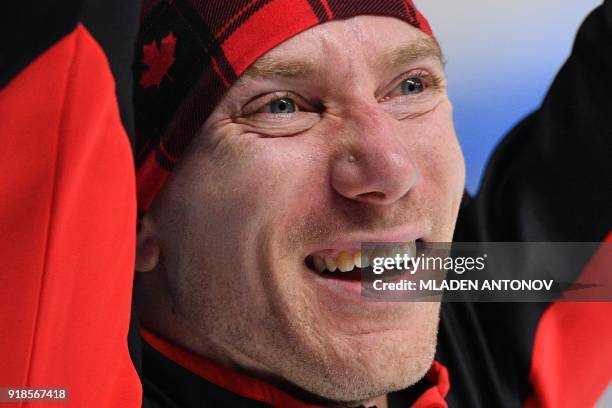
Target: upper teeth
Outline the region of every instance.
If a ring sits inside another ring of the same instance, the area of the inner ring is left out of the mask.
[[[355,267],[362,268],[367,268],[370,264],[370,260],[375,257],[394,257],[398,254],[402,255],[406,254],[411,257],[416,256],[416,250],[415,241],[391,247],[386,245],[371,249],[341,251],[334,256],[330,255],[325,256],[314,254],[312,256],[312,263],[314,267],[318,272],[322,272],[326,270],[330,272],[351,272]]]
[[[316,270],[322,272],[325,270],[332,272],[340,271],[341,272],[350,272],[356,267],[362,267],[362,253],[359,249],[355,251],[341,251],[335,256],[326,256],[322,258],[318,255],[313,255],[313,263]]]

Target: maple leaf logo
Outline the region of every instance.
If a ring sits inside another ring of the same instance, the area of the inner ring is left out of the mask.
[[[175,61],[174,53],[175,51],[176,39],[172,32],[162,38],[160,47],[155,40],[149,44],[145,44],[143,48],[143,62],[148,68],[142,72],[139,83],[142,87],[147,88],[155,85],[159,87],[162,80],[166,75],[172,81],[172,77],[168,74],[168,70]]]

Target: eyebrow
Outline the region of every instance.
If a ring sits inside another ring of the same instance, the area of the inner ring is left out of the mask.
[[[442,65],[446,64],[440,47],[437,41],[429,36],[424,38],[421,38],[408,44],[386,53],[383,57],[383,63],[389,67],[395,67],[412,64],[420,60],[433,57],[438,60]]]
[[[307,78],[314,75],[317,69],[315,64],[307,60],[285,60],[269,56],[262,56],[244,72],[243,76],[258,77],[271,77],[276,76],[290,79]],[[425,58],[432,57],[437,58],[444,66],[444,60],[442,52],[437,41],[430,37],[419,39],[399,48],[388,52],[383,55],[382,60],[385,65],[393,67],[411,64]]]
[[[291,79],[300,78],[305,78],[313,75],[316,70],[315,64],[306,60],[283,60],[273,57],[263,56],[247,69],[244,75],[254,77],[266,77],[277,76]]]

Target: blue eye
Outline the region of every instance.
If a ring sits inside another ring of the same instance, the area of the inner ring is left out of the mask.
[[[266,112],[275,113],[283,114],[292,113],[296,111],[296,104],[292,99],[288,98],[278,98],[280,99],[275,99],[270,102],[267,106]]]
[[[413,95],[418,94],[424,91],[424,84],[422,80],[418,78],[408,78],[402,81],[400,86],[402,94],[407,95]]]

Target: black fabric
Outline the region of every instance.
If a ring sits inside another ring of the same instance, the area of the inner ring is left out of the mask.
[[[116,83],[116,91],[122,122],[134,147],[134,135],[131,64],[133,60],[135,38],[138,29],[139,1],[105,0],[69,0],[55,1],[45,0],[37,1],[23,0],[4,3],[0,16],[0,36],[4,39],[0,43],[0,88],[8,84],[13,77],[47,49],[73,31],[79,22],[84,25],[100,45],[107,58]]]
[[[182,408],[197,407],[262,408],[270,406],[259,402],[250,400],[227,391],[211,383],[192,373],[170,360],[143,341],[142,345],[143,361],[143,374],[142,378],[144,395],[146,400],[142,407],[155,408]]]
[[[388,408],[408,408],[433,385],[433,384],[426,380],[428,379],[423,378],[412,386],[406,389],[388,394],[387,398]]]
[[[80,15],[82,0],[65,0],[61,1],[47,0],[4,1],[0,15],[0,35],[2,39],[0,43],[0,89],[4,87],[14,76],[45,50],[74,29]]]
[[[146,341],[142,341],[142,354],[143,358],[142,379],[145,400],[142,407],[151,408],[177,408],[216,407],[239,408],[258,408],[269,407],[270,405],[248,399],[230,392],[197,376],[169,359],[149,345]],[[406,390],[389,394],[389,408],[406,408],[411,406],[421,394],[433,385],[423,378],[418,383]]]
[[[134,127],[133,86],[132,62],[134,61],[134,46],[139,26],[138,24],[141,4],[140,0],[91,0],[83,2],[82,23],[102,47],[107,58],[116,83],[116,94],[120,109],[121,120],[134,149],[135,144]]]
[[[588,17],[578,33],[571,56],[559,73],[540,108],[515,127],[497,148],[488,165],[480,191],[474,198],[466,197],[463,203],[454,241],[516,241],[601,242],[612,228],[612,44],[612,2],[608,0]],[[452,387],[447,398],[450,407],[520,407],[531,391],[528,380],[534,337],[539,320],[549,303],[445,303],[442,307],[441,323],[437,359],[448,367]]]
[[[205,69],[212,70],[212,55],[220,59],[223,53],[215,42],[214,34],[203,22],[187,1],[180,0],[172,3],[161,2],[141,21],[142,27],[138,35],[137,47],[133,67],[136,79],[147,69],[144,60],[144,48],[151,45],[159,46],[160,42],[159,26],[165,28],[161,38],[171,34],[176,39],[174,52],[175,60],[168,69],[168,75],[173,81],[166,80],[159,86],[143,86],[134,80],[135,123],[138,130],[136,144],[139,148],[136,152],[136,166],[139,167],[149,154],[141,154],[142,146],[157,145],[160,137],[170,124],[175,114],[199,80],[208,73]],[[224,94],[225,88],[221,80],[214,74],[207,84],[209,94]],[[159,152],[156,157],[163,168],[170,170],[174,164],[164,155]],[[206,49],[210,49],[210,54],[202,51],[202,44],[206,44]],[[233,78],[233,74],[228,71],[227,76]]]

